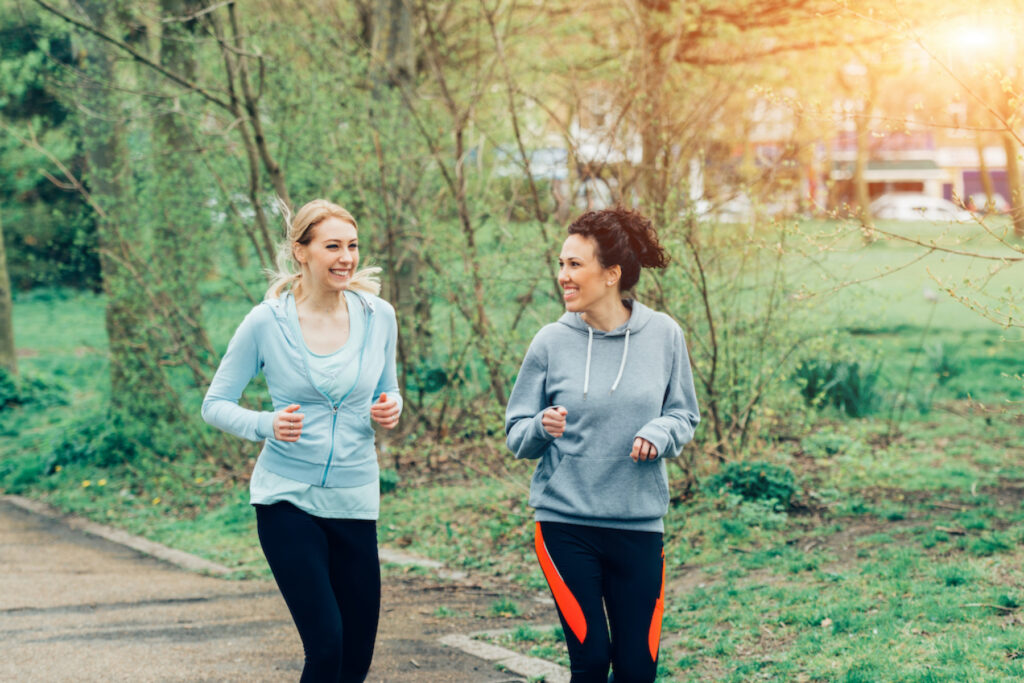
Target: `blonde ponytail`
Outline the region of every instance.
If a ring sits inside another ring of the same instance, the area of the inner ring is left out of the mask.
[[[294,292],[301,286],[301,269],[295,258],[293,249],[295,244],[308,244],[312,239],[314,227],[326,218],[335,217],[349,223],[358,230],[354,217],[344,208],[325,199],[315,199],[302,206],[293,218],[287,205],[279,199],[277,203],[286,226],[287,235],[286,240],[279,244],[276,257],[276,270],[269,271],[271,282],[263,298],[268,299],[279,298],[284,292],[290,289]],[[378,296],[381,290],[379,275],[381,267],[371,266],[356,271],[349,283],[350,289]]]

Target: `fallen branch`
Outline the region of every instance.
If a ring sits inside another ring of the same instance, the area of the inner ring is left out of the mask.
[[[986,603],[970,603],[962,605],[962,607],[967,607],[990,608],[1007,612],[1012,612],[1019,608]]]

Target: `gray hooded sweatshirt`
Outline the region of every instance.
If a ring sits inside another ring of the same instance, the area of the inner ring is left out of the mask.
[[[639,302],[624,300],[632,312],[627,324],[606,333],[588,326],[577,313],[569,313],[538,331],[527,352],[506,409],[507,444],[517,458],[539,459],[531,484],[530,501],[536,520],[661,532],[670,497],[664,457],[675,457],[692,438],[699,417],[690,364],[681,328],[669,316],[653,311]],[[555,405],[567,409],[566,427],[563,436],[554,439],[541,425],[542,411]],[[629,457],[635,437],[647,439],[657,448],[658,458],[636,463]]]

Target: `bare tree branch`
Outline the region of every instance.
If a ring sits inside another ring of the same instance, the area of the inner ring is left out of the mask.
[[[104,210],[94,199],[78,178],[55,155],[40,144],[33,129],[29,128],[29,137],[25,138],[18,134],[14,129],[4,122],[0,120],[0,127],[21,143],[43,155],[58,168],[68,181],[70,188],[62,185],[58,180],[46,174],[50,180],[63,189],[72,189],[78,192],[91,208],[102,218],[106,218],[107,214]]]
[[[46,10],[66,21],[93,34],[129,54],[137,61],[153,69],[179,85],[200,95],[205,99],[225,109],[230,108],[228,103],[203,87],[178,74],[172,72],[139,52],[129,45],[87,22],[82,21],[71,16],[43,0],[33,0]]]

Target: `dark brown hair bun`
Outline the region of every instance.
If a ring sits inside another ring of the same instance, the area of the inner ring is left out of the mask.
[[[623,291],[631,289],[637,282],[642,268],[665,268],[669,262],[669,256],[659,242],[657,234],[650,220],[638,212],[619,206],[612,208],[584,213],[568,226],[568,235],[576,234],[593,238],[597,245],[597,256],[602,267],[607,268],[618,265],[622,271],[620,287]]]

